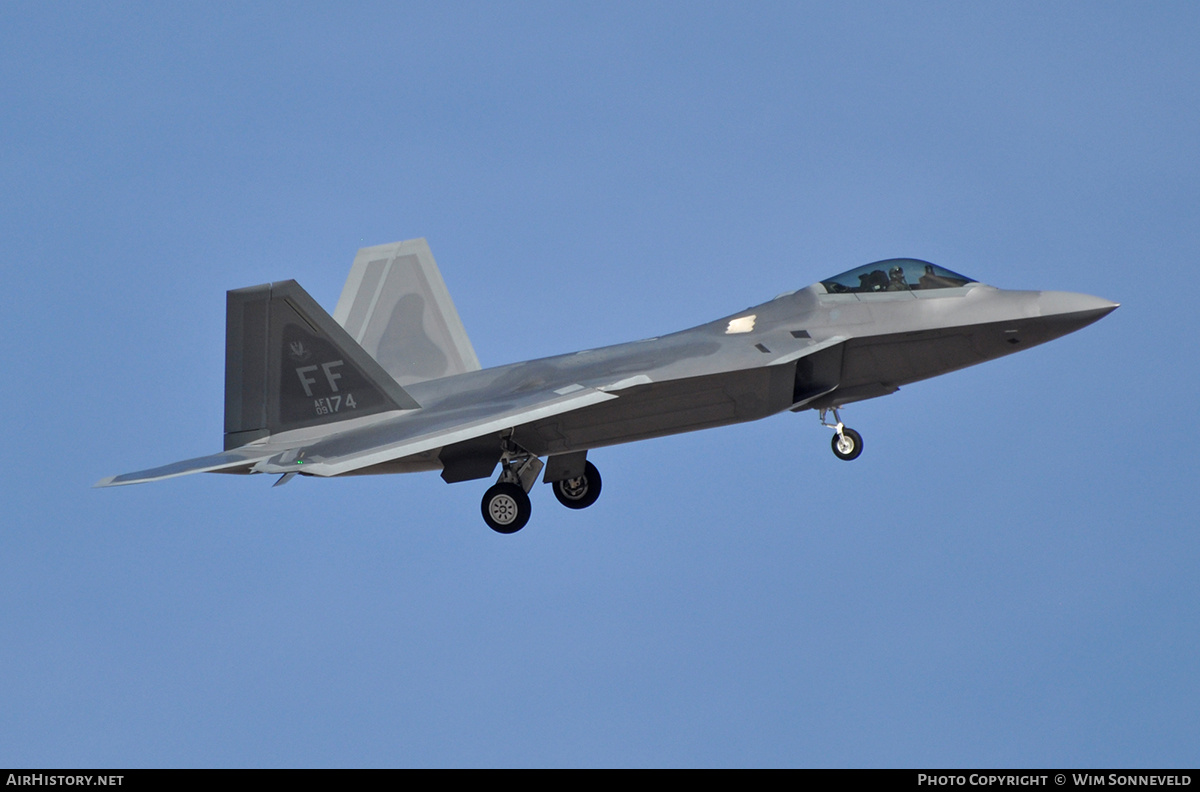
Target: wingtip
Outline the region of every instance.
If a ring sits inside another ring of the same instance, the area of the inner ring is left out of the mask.
[[[93,484],[91,488],[102,488],[112,486],[117,476],[111,476],[100,480]]]

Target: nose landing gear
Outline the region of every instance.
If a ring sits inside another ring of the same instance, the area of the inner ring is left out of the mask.
[[[820,413],[821,424],[826,427],[836,429],[831,444],[834,454],[840,459],[847,461],[853,460],[862,454],[863,444],[861,435],[856,431],[844,426],[836,408],[821,408]],[[831,424],[826,419],[827,412],[832,412],[835,422]]]

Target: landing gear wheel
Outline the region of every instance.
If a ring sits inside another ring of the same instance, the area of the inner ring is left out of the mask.
[[[595,503],[601,492],[602,481],[598,470],[591,462],[587,462],[582,476],[575,478],[554,482],[552,488],[555,496],[562,505],[572,509],[583,509]]]
[[[481,509],[484,520],[490,528],[499,533],[506,534],[515,533],[525,526],[531,515],[531,503],[525,491],[518,485],[510,483],[499,483],[486,490],[482,500]]]
[[[863,442],[860,434],[851,428],[843,428],[841,433],[835,433],[832,439],[832,450],[839,459],[848,461],[856,459],[863,451]]]

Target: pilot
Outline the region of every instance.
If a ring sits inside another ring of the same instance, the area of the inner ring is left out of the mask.
[[[908,290],[909,286],[906,281],[904,271],[901,266],[897,265],[889,270],[889,281],[887,287],[887,291],[897,291]]]

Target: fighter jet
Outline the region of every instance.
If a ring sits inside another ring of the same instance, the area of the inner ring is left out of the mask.
[[[692,329],[624,344],[482,369],[424,238],[359,250],[332,317],[293,280],[228,291],[223,452],[99,481],[100,487],[146,482],[199,472],[279,475],[275,487],[294,478],[436,471],[449,483],[499,477],[484,494],[480,510],[487,525],[499,533],[515,533],[532,515],[529,494],[539,475],[563,506],[582,510],[597,501],[603,481],[587,453],[606,446],[764,418],[785,411],[817,410],[821,424],[833,430],[832,451],[840,460],[855,460],[863,451],[862,435],[843,424],[839,410],[850,403],[894,393],[902,386],[1038,345],[1092,324],[1119,305],[1084,293],[1000,290],[926,261],[903,258],[873,262]]]

